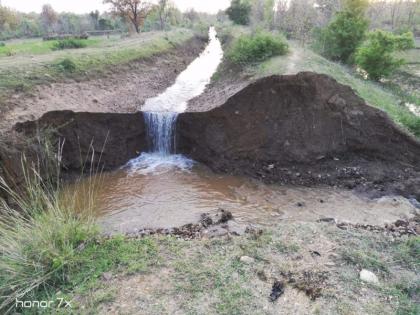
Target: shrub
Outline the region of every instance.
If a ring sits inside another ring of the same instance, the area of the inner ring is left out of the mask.
[[[264,61],[265,60],[273,56],[286,54],[288,50],[288,45],[286,41],[282,36],[273,34],[266,32],[260,32],[252,35],[242,35],[235,41],[230,51],[228,52],[227,57],[231,62],[238,64],[244,64]]]
[[[59,40],[55,43],[54,44],[53,49],[55,50],[72,49],[83,48],[87,46],[87,42],[86,44],[85,40],[79,39],[75,39],[69,38],[71,39],[63,39]]]
[[[314,35],[316,39],[314,48],[327,58],[337,61],[348,63],[352,63],[352,57],[358,46],[363,42],[368,26],[368,21],[364,16],[364,12],[366,7],[364,1],[348,0],[345,9],[337,13],[336,15],[326,28],[318,30]]]
[[[0,47],[4,47],[7,45],[3,42],[0,42]]]
[[[404,60],[396,58],[393,55],[395,51],[407,49],[414,47],[414,41],[412,33],[406,33],[401,35],[397,35],[381,30],[377,30],[370,33],[367,40],[362,46],[358,48],[354,58],[357,65],[367,72],[369,79],[375,80],[377,81],[384,77],[388,76],[395,70],[404,63]]]
[[[230,7],[226,10],[226,13],[229,17],[235,24],[244,25],[248,25],[250,20],[251,4],[243,0],[232,0]]]
[[[57,64],[58,68],[62,71],[68,72],[72,72],[76,70],[77,68],[77,66],[74,61],[68,58],[65,58]]]

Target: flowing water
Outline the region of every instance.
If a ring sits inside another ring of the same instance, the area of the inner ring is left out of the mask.
[[[129,162],[130,170],[145,173],[155,172],[159,168],[168,168],[177,167],[183,169],[187,169],[191,167],[194,162],[181,155],[177,155],[175,145],[175,130],[177,115],[186,110],[188,101],[202,93],[212,77],[221,61],[223,56],[223,52],[221,44],[217,37],[215,29],[212,26],[209,31],[209,42],[204,51],[177,77],[176,82],[161,94],[153,98],[147,100],[141,109],[144,113],[144,116],[149,144],[149,152],[142,153],[138,158]]]
[[[218,66],[223,55],[221,44],[217,38],[215,30],[211,28],[209,32],[209,43],[203,53],[180,74],[175,83],[159,96],[147,100],[142,109],[146,125],[149,142],[149,151],[143,153],[120,170],[104,174],[104,178],[99,193],[98,213],[100,222],[106,232],[113,233],[119,232],[130,233],[143,228],[168,228],[198,221],[202,213],[216,211],[221,208],[231,211],[238,222],[270,225],[279,220],[315,220],[321,217],[332,217],[351,222],[377,223],[380,215],[382,222],[393,221],[402,216],[409,216],[413,209],[410,203],[402,198],[383,198],[379,200],[369,200],[361,198],[348,191],[326,188],[310,188],[285,187],[274,185],[265,185],[249,179],[235,176],[215,174],[204,166],[176,153],[174,137],[177,115],[187,109],[187,101],[202,93]]]

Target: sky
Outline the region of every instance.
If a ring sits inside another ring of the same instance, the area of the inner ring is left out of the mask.
[[[40,12],[43,4],[49,3],[56,11],[61,12],[87,13],[97,9],[102,12],[107,10],[109,6],[103,4],[103,0],[0,0],[2,5],[15,9],[22,12]],[[177,7],[183,11],[193,8],[198,11],[213,13],[216,13],[218,10],[227,8],[229,6],[230,0],[173,0]]]

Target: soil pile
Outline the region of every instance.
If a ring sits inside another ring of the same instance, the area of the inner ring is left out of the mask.
[[[215,171],[247,175],[274,183],[284,183],[308,186],[322,184],[351,188],[358,188],[363,191],[374,189],[379,194],[398,193],[408,197],[413,196],[420,200],[420,143],[393,123],[385,113],[368,105],[349,87],[340,84],[328,76],[307,72],[294,75],[266,77],[253,83],[231,97],[221,106],[210,111],[179,114],[176,129],[177,151],[209,166]],[[71,169],[78,169],[90,151],[92,142],[95,153],[96,163],[100,160],[108,170],[121,165],[148,148],[142,113],[123,114],[77,113],[65,111],[48,113],[36,122],[29,122],[17,125],[16,129],[29,134],[48,126],[56,129],[55,138],[65,138],[64,153],[65,166]]]
[[[214,170],[250,175],[267,181],[306,185],[318,184],[341,185],[351,188],[358,186],[368,186],[382,191],[388,190],[409,195],[420,196],[419,179],[418,172],[420,168],[420,143],[393,123],[384,112],[369,106],[349,87],[340,84],[328,76],[307,72],[294,75],[274,76],[263,78],[251,84],[230,98],[221,106],[207,112],[187,113],[179,115],[177,129],[178,151],[209,166]]]

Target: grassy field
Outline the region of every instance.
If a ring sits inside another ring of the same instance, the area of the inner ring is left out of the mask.
[[[44,47],[35,48],[38,42],[20,43],[15,44],[21,48],[20,53],[10,57],[4,56],[0,58],[0,102],[15,92],[29,92],[34,85],[45,84],[72,79],[82,80],[97,77],[109,70],[115,65],[126,64],[134,60],[145,58],[170,50],[174,45],[183,43],[194,36],[194,31],[183,29],[177,29],[167,32],[151,32],[132,37],[119,39],[114,37],[108,40],[104,39],[100,40],[93,39],[89,47],[78,49],[69,49],[57,51],[52,51]],[[40,54],[28,54],[27,51],[33,51],[37,50]]]
[[[53,51],[55,46],[58,42],[57,40],[45,41],[41,39],[28,39],[24,40],[5,42],[6,46],[0,46],[0,57],[5,56],[28,55],[32,55],[45,54]],[[107,40],[103,37],[99,37],[95,38],[91,38],[83,41],[87,46],[97,46],[102,44],[102,43]]]

